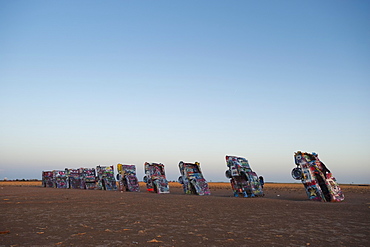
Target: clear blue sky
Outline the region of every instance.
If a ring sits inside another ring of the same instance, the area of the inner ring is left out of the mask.
[[[47,170],[82,167],[94,167],[98,165],[135,164],[142,180],[144,162],[161,162],[165,165],[168,179],[176,180],[179,175],[178,164],[180,160],[187,162],[200,161],[206,180],[225,181],[225,154],[247,157],[253,169],[267,181],[280,182],[295,182],[289,174],[294,166],[293,157],[294,151],[316,152],[340,183],[370,183],[370,2],[366,1],[92,1],[0,1],[0,178],[41,178],[41,170]]]

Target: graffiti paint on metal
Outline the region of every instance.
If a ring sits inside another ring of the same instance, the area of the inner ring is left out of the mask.
[[[119,182],[119,189],[122,191],[139,192],[140,190],[139,183],[136,174],[136,169],[135,165],[129,165],[117,164],[117,168],[118,174],[117,179]]]
[[[301,180],[305,188],[307,195],[310,200],[328,202],[339,202],[344,200],[344,195],[341,190],[338,184],[332,174],[322,161],[321,162],[316,153],[309,153],[298,151],[294,154],[295,165],[296,163],[297,167],[292,170],[292,177],[297,180]]]
[[[113,166],[98,166],[96,167],[97,177],[97,189],[104,190],[115,190],[117,189],[116,180],[114,176],[114,170]]]
[[[264,196],[262,185],[260,180],[255,172],[253,172],[249,164],[248,160],[242,157],[234,156],[226,156],[226,163],[229,169],[225,173],[227,178],[229,178],[235,197],[237,197],[241,194],[243,197],[247,197]]]
[[[92,190],[97,188],[96,177],[96,173],[94,168],[82,168],[82,174],[83,184],[83,188],[87,189]]]
[[[147,191],[152,192],[158,193],[159,194],[164,193],[168,193],[170,192],[168,182],[166,178],[165,172],[164,165],[160,163],[153,163],[145,162],[144,165],[145,174],[144,178],[144,182],[145,182],[147,187]]]
[[[53,188],[54,186],[54,184],[53,171],[42,171],[42,186],[44,187],[48,187]]]
[[[83,177],[82,168],[78,168],[80,169],[66,169],[68,176],[69,184],[69,188],[74,189],[84,189]]]
[[[210,192],[208,184],[204,177],[200,168],[200,164],[199,162],[191,163],[186,163],[182,161],[179,164],[180,173],[181,175],[178,180],[183,186],[183,187],[185,194],[207,195],[210,195]]]
[[[61,188],[65,189],[68,188],[68,183],[67,174],[65,170],[53,170],[53,174],[54,186],[56,188]]]

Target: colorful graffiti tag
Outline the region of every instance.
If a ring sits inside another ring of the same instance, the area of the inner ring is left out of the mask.
[[[310,153],[298,151],[294,155],[295,163],[297,167],[292,170],[292,177],[297,180],[301,180],[305,188],[307,195],[310,200],[328,202],[339,202],[344,200],[344,195],[341,190],[338,184],[332,174],[322,161],[321,162],[316,153]]]

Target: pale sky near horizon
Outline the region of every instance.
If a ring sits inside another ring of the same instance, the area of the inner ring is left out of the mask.
[[[168,180],[177,180],[179,174],[178,163],[199,161],[206,179],[210,181],[227,181],[225,155],[238,155],[248,159],[253,170],[270,182],[295,182],[290,174],[294,166],[293,155],[295,151],[316,152],[340,183],[370,183],[370,165],[368,156],[370,149],[370,1],[108,1],[0,1],[0,179],[41,178],[41,171],[57,169],[123,164],[136,164],[139,180],[143,177],[144,161],[164,163]]]

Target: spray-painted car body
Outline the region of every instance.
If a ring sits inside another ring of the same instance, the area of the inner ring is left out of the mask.
[[[294,154],[295,165],[296,163],[297,167],[292,170],[292,177],[297,180],[301,180],[306,190],[307,195],[310,200],[328,202],[339,202],[344,200],[344,195],[341,190],[336,180],[332,175],[323,162],[321,162],[316,153],[309,153],[298,151]]]
[[[95,189],[97,188],[96,177],[96,173],[94,168],[82,168],[82,173],[83,187],[86,189]]]
[[[119,182],[119,189],[122,191],[139,192],[140,190],[139,183],[136,174],[136,169],[135,165],[129,165],[117,164],[117,169],[118,173],[117,175],[117,179]]]
[[[200,168],[200,164],[199,162],[191,163],[186,163],[180,160],[179,167],[181,175],[178,180],[183,186],[184,192],[187,194],[206,195],[210,195],[210,192],[208,184],[204,177]]]
[[[83,179],[82,168],[78,168],[80,169],[66,169],[67,173],[68,173],[69,187],[69,188],[74,189],[84,189]]]
[[[67,172],[64,170],[53,170],[53,175],[54,187],[57,188],[65,189],[68,188],[68,181]]]
[[[226,163],[229,169],[225,173],[226,177],[230,179],[230,181],[235,197],[238,197],[240,193],[245,197],[265,196],[264,195],[261,183],[256,173],[252,171],[250,166],[248,160],[242,157],[232,156],[226,156]]]
[[[53,188],[54,186],[54,184],[53,171],[42,171],[42,186],[45,187]]]
[[[117,188],[116,181],[114,175],[114,167],[112,166],[98,166],[96,167],[97,177],[97,189],[106,190],[116,190]]]
[[[160,163],[151,163],[145,162],[144,165],[145,174],[144,179],[143,179],[146,184],[147,187],[147,191],[152,192],[159,193],[157,194],[164,193],[168,193],[170,192],[168,182],[166,178],[164,167],[164,165]]]

